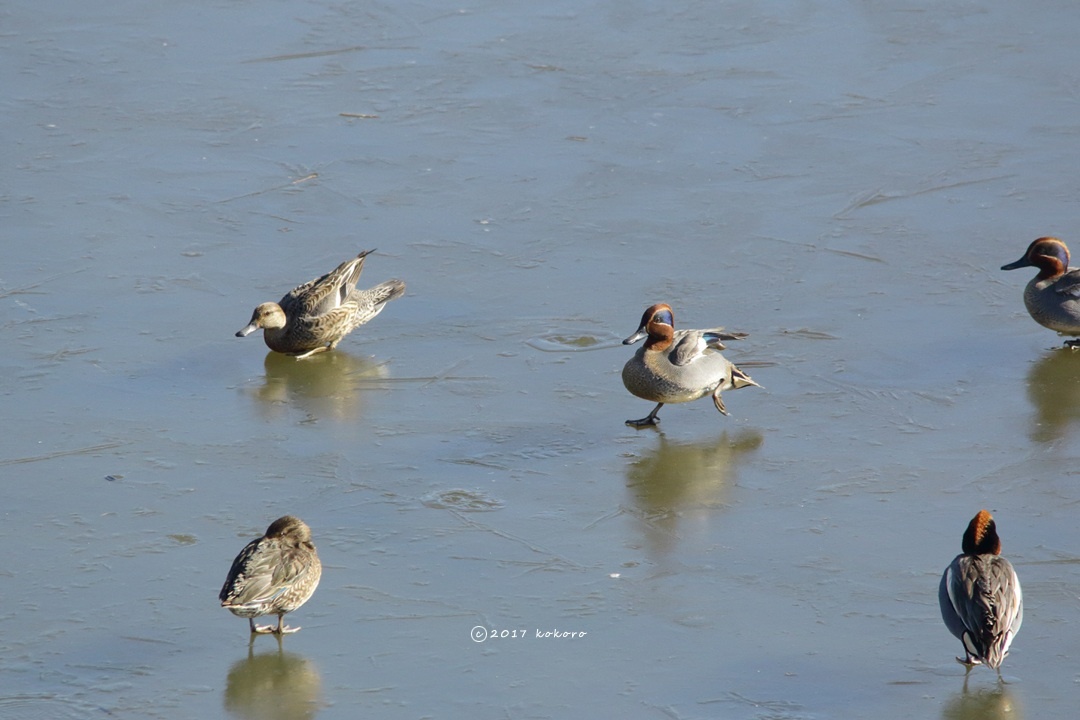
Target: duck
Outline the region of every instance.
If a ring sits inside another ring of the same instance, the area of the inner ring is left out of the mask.
[[[646,342],[623,367],[622,378],[625,387],[632,395],[658,403],[645,418],[625,421],[628,426],[641,428],[659,423],[658,412],[666,404],[688,402],[711,394],[716,409],[725,416],[729,414],[721,397],[721,391],[759,385],[720,353],[725,347],[721,341],[739,340],[749,336],[741,332],[727,332],[724,328],[675,330],[672,307],[665,303],[657,303],[644,310],[638,330],[621,342],[626,346],[647,338]]]
[[[1027,285],[1024,292],[1024,300],[1026,308],[1033,319],[1040,324],[1063,335],[1080,336],[1080,269],[1069,267],[1070,253],[1065,243],[1054,237],[1042,237],[1033,241],[1019,260],[1002,266],[1001,270],[1010,270],[1027,267],[1036,267],[1040,271]],[[1065,345],[1073,348],[1080,347],[1080,340],[1068,340]]]
[[[1001,544],[992,515],[983,508],[970,522],[962,538],[962,553],[953,560],[943,573],[939,586],[939,605],[944,622],[951,633],[963,643],[966,657],[955,659],[969,669],[975,665],[984,663],[998,672],[1022,623],[1023,615],[1022,590],[1016,573],[1010,562],[1001,555]]]
[[[272,522],[263,536],[249,542],[234,560],[219,596],[222,606],[237,616],[248,618],[252,635],[270,633],[279,636],[298,631],[300,627],[293,628],[283,625],[283,616],[299,608],[311,598],[320,581],[322,568],[308,525],[295,516],[286,515]],[[277,625],[256,626],[253,618],[277,614]]]
[[[365,258],[375,250],[362,252],[338,266],[335,270],[293,289],[278,302],[265,302],[256,307],[247,326],[236,332],[236,337],[244,337],[262,327],[265,344],[272,350],[301,359],[334,349],[344,337],[379,314],[388,302],[401,296],[406,290],[405,282],[397,279],[389,280],[367,290],[357,290],[356,285],[363,269]]]

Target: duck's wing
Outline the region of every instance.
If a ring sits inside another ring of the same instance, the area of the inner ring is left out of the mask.
[[[989,569],[984,580],[983,591],[987,597],[992,611],[989,616],[989,634],[993,639],[993,647],[988,649],[988,662],[993,666],[1000,663],[1007,654],[1012,641],[1022,624],[1023,614],[1022,593],[1017,575],[1010,562],[1004,557],[994,556],[988,559]]]
[[[1080,298],[1080,269],[1075,268],[1070,270],[1054,283],[1054,290],[1058,293],[1071,298]]]
[[[962,585],[957,585],[957,578],[962,571],[958,563],[966,556],[958,555],[943,573],[939,585],[939,606],[943,620],[951,633],[958,639],[962,639],[968,628],[958,610],[958,605],[968,597]]]
[[[345,261],[334,270],[316,279],[297,287],[285,296],[279,304],[288,316],[320,316],[329,313],[343,305],[354,291],[363,268],[365,257],[373,251],[363,251],[355,258]]]
[[[219,594],[219,598],[224,606],[240,606],[248,604],[263,596],[269,585],[269,574],[266,563],[268,556],[264,547],[268,541],[263,537],[250,542],[234,559],[227,578]]]
[[[687,330],[675,331],[672,341],[672,345],[668,355],[669,359],[673,365],[680,366],[688,365],[705,354],[707,349],[711,346],[703,330]],[[716,341],[720,348],[724,348]]]
[[[965,630],[959,636],[970,655],[983,660],[995,669],[1001,664],[1022,621],[1022,596],[1016,574],[1008,560],[999,556],[959,556],[950,566],[944,578],[948,599],[957,618],[952,622],[945,616],[946,623],[955,634],[954,625],[957,619]],[[946,612],[942,601],[943,618]]]
[[[305,328],[308,333],[317,338],[330,340],[342,337],[368,322],[382,311],[386,303],[402,295],[405,290],[405,284],[399,280],[389,280],[373,288],[362,290],[354,290],[348,298],[338,306],[317,315],[304,316],[297,326]]]
[[[722,341],[740,340],[748,337],[748,333],[727,331],[724,327],[719,327],[697,331],[702,333],[706,343],[710,346],[718,350],[726,349]]]
[[[980,660],[985,657],[987,644],[985,640],[990,609],[985,594],[979,591],[980,576],[976,562],[977,558],[963,555],[956,558],[946,571],[944,581],[948,602],[955,617],[950,618],[946,613],[943,605],[943,618],[949,628],[963,643],[968,655]]]
[[[726,349],[722,341],[727,340],[738,340],[747,337],[747,333],[735,332],[729,332],[721,327],[704,330],[698,330],[688,329],[676,331],[673,337],[673,345],[669,355],[671,362],[675,365],[685,365],[706,354],[709,349],[719,351]]]
[[[308,572],[312,565],[310,554],[295,548],[286,547],[277,540],[261,538],[248,544],[236,559],[219,597],[223,605],[238,606],[258,606],[270,603],[294,584]]]

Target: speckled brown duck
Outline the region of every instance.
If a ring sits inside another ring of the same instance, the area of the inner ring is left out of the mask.
[[[405,283],[398,279],[389,280],[369,289],[357,290],[356,285],[363,269],[365,259],[374,250],[361,252],[358,256],[343,263],[330,273],[297,287],[287,294],[278,303],[266,302],[255,308],[249,324],[235,334],[243,338],[261,327],[266,345],[274,351],[295,356],[300,359],[335,348],[344,337],[379,314],[388,302],[402,295],[406,288]]]
[[[313,594],[321,577],[321,564],[312,540],[310,529],[302,520],[292,516],[284,516],[271,523],[263,537],[251,541],[235,559],[219,595],[221,605],[237,616],[249,618],[251,633],[271,633],[279,635],[298,631],[300,627],[292,628],[283,625],[283,616],[301,607]],[[254,617],[277,614],[277,625],[255,626]]]

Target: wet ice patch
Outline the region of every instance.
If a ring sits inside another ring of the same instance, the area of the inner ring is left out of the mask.
[[[428,507],[438,509],[450,509],[465,512],[488,512],[501,509],[504,505],[503,501],[480,492],[460,489],[453,489],[430,493],[422,498],[423,504]]]

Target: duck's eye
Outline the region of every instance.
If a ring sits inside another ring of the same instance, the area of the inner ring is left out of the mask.
[[[1068,251],[1062,244],[1054,242],[1042,242],[1033,250],[1033,255],[1052,258],[1066,265],[1068,264]]]
[[[671,311],[663,310],[656,313],[653,317],[653,321],[659,323],[673,326],[673,317]]]

